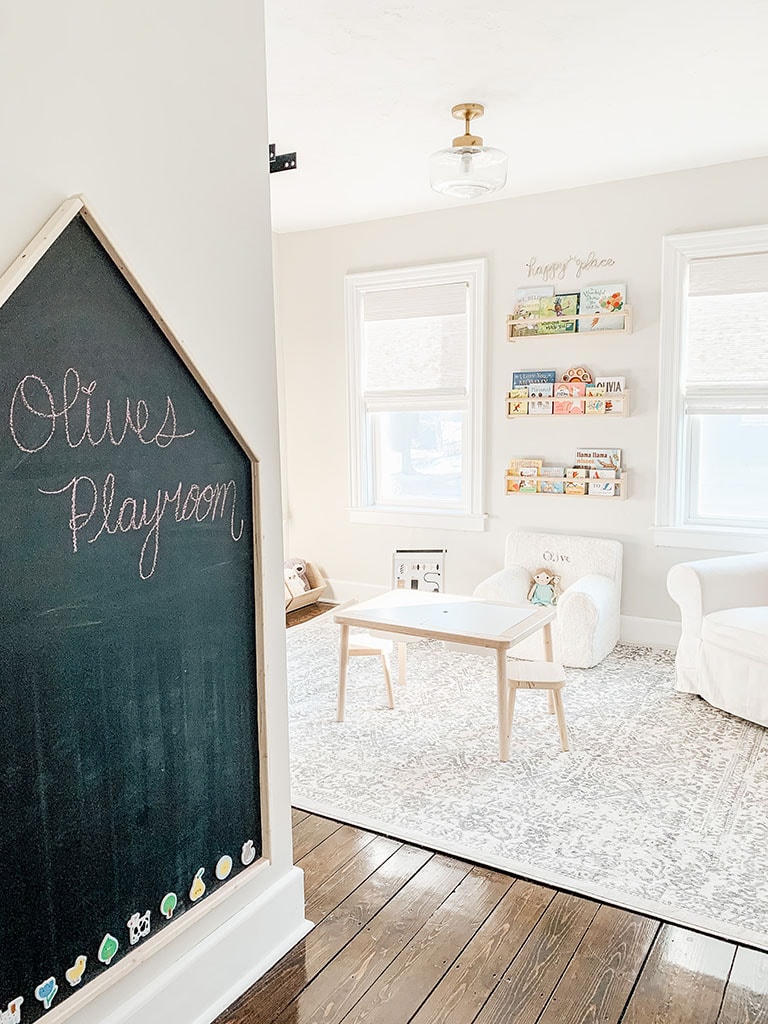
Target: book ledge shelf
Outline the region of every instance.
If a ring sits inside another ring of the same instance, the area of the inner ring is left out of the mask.
[[[581,497],[604,500],[626,500],[628,488],[628,471],[621,471],[615,479],[606,479],[594,480],[583,477],[572,479],[557,477],[520,475],[508,470],[506,474],[506,494],[553,494],[559,496]],[[591,483],[602,485],[603,493],[590,493],[589,487]],[[551,489],[553,485],[558,486],[558,490]]]
[[[624,333],[632,333],[632,307],[625,304],[622,310],[610,313],[606,312],[565,315],[557,317],[539,317],[533,316],[516,318],[512,315],[507,316],[507,340],[513,342],[522,337],[548,337],[561,334],[574,333],[597,335]],[[563,329],[559,331],[546,329],[540,333],[523,334],[515,333],[515,328],[537,328],[541,324],[561,325]],[[584,329],[580,326],[580,321],[591,321]],[[599,322],[600,326],[591,326],[593,321]]]
[[[513,419],[523,417],[527,418],[539,416],[543,417],[579,415],[568,410],[563,412],[554,409],[554,403],[572,405],[577,404],[581,406],[581,414],[601,416],[628,416],[630,407],[630,390],[624,390],[613,395],[585,396],[572,395],[567,397],[560,396],[554,397],[532,396],[528,398],[514,398],[509,391],[506,396],[507,408],[507,417]],[[545,405],[551,407],[545,412],[530,412],[530,405]],[[525,405],[526,409],[516,412],[513,407],[513,403]],[[598,400],[603,407],[593,408]]]

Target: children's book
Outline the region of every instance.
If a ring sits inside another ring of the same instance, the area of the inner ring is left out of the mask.
[[[619,471],[621,467],[621,449],[615,448],[605,449],[576,449],[575,465],[589,469],[613,469]]]
[[[539,493],[564,493],[565,481],[562,479],[558,479],[543,477],[538,480]]]
[[[528,388],[513,388],[509,394],[509,415],[526,415],[528,410]]]
[[[575,318],[579,310],[579,293],[570,293],[541,298],[540,302],[539,317],[549,321],[539,324],[539,334],[550,334],[573,333],[578,329],[578,322]]]
[[[604,414],[606,410],[604,389],[587,385],[586,390],[585,413],[590,415],[599,414]]]
[[[553,406],[553,412],[558,415],[567,414],[584,414],[584,403],[579,399],[585,395],[586,386],[583,382],[574,381],[572,382],[560,382],[556,384],[553,394],[554,399]]]
[[[589,480],[588,485],[588,493],[593,496],[597,495],[607,497],[616,495],[616,481],[602,480]]]
[[[539,471],[539,476],[543,477],[558,478],[563,478],[565,474],[565,468],[557,466],[542,466]]]
[[[586,492],[586,479],[570,479],[565,481],[564,488],[564,493],[572,495],[584,495]]]
[[[519,492],[522,493],[537,493],[537,479],[535,475],[530,477],[522,477],[520,481]]]
[[[540,383],[529,385],[528,391],[529,395],[529,399],[528,408],[529,414],[552,414],[553,402],[546,399],[552,399],[553,396],[554,384],[550,383],[546,384]]]
[[[532,468],[539,472],[543,464],[543,460],[534,458],[514,458],[510,461],[509,472],[520,475],[521,469],[528,468]]]
[[[565,469],[565,476],[567,480],[586,479],[587,475],[587,469],[580,466],[570,467]]]
[[[525,320],[531,318],[539,318],[540,302],[542,298],[553,296],[554,292],[554,286],[539,286],[535,287],[517,289],[515,295],[515,304],[512,316],[516,319]],[[523,323],[512,324],[512,337],[524,337],[538,334],[538,323],[527,324]]]
[[[608,413],[623,413],[624,407],[624,400],[622,396],[625,389],[625,376],[600,376],[595,379],[594,386],[599,387],[604,389],[605,397],[605,411]]]
[[[620,316],[600,315],[601,314],[615,314],[621,312],[626,301],[626,284],[598,284],[584,287],[580,294],[580,331],[613,330],[624,328],[624,318]],[[584,316],[584,314],[594,314],[591,316]]]
[[[598,479],[603,480],[615,480],[618,476],[618,471],[615,469],[590,469],[588,472],[590,480]]]
[[[557,375],[555,370],[528,370],[524,371],[514,371],[512,378],[512,388],[526,388],[532,384],[554,384]]]

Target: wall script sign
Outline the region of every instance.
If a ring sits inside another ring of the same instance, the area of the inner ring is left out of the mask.
[[[575,275],[578,279],[583,272],[587,270],[613,266],[616,261],[612,258],[598,258],[593,250],[584,257],[571,255],[561,260],[542,264],[538,262],[535,256],[530,259],[526,265],[528,272],[528,277],[539,277],[544,281],[558,279],[562,280],[571,265],[575,266]]]

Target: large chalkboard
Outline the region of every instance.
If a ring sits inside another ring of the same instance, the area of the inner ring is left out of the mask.
[[[37,1019],[188,911],[196,914],[213,892],[262,856],[259,769],[256,552],[256,466],[119,265],[86,207],[76,204],[59,233],[0,307],[0,722],[0,1021],[14,1020],[14,1001],[23,998],[22,1022]]]

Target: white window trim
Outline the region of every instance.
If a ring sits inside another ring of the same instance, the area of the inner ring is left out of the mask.
[[[472,531],[484,531],[487,514],[482,511],[484,490],[483,426],[485,370],[485,318],[487,290],[487,259],[468,260],[346,275],[345,281],[346,338],[347,342],[350,463],[350,521],[355,523]],[[364,406],[356,383],[359,379],[358,351],[355,343],[363,316],[363,298],[365,291],[404,287],[404,276],[409,285],[420,285],[467,282],[470,292],[470,406],[468,418],[468,443],[465,455],[470,461],[470,503],[468,512],[458,512],[453,509],[442,512],[433,507],[423,512],[410,508],[383,509],[364,504],[364,496],[370,492],[370,483],[361,476],[362,455],[366,448]]]
[[[768,530],[732,527],[693,526],[685,523],[686,468],[687,420],[684,414],[684,397],[682,383],[682,342],[686,329],[682,299],[688,289],[689,259],[765,252],[768,241],[768,224],[741,228],[673,235],[664,237],[662,251],[662,284],[656,510],[653,532],[655,545],[723,551],[746,552],[768,550]]]

